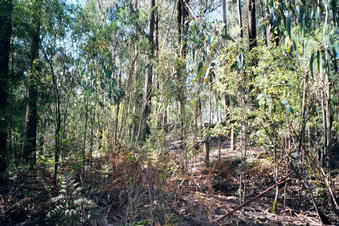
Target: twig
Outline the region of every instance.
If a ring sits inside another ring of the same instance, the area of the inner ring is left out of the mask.
[[[221,220],[231,215],[238,210],[239,210],[245,206],[258,199],[271,190],[276,187],[284,183],[286,179],[291,175],[289,174],[285,175],[280,181],[276,182],[276,183],[259,194],[258,195],[235,208],[233,210],[226,214],[220,217],[213,221],[216,223]]]
[[[184,5],[188,10],[192,16],[195,20],[199,20],[195,14],[194,13],[194,12],[188,4],[184,1],[181,2],[184,4]]]

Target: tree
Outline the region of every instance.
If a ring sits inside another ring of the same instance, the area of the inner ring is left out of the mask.
[[[181,133],[180,131],[181,139],[183,139],[183,134],[185,118],[185,101],[186,97],[185,94],[186,76],[184,76],[184,73],[186,65],[186,60],[185,58],[187,54],[187,36],[189,25],[188,21],[187,21],[189,14],[188,6],[189,0],[179,0],[177,3],[177,14],[178,36],[178,56],[176,68],[177,88],[178,89],[177,94],[177,99],[179,102],[180,122],[179,122]]]
[[[12,0],[0,0],[0,12],[1,10],[0,19],[0,72],[0,184],[6,181],[7,175],[7,152],[6,148],[7,138],[7,122],[6,109],[7,105],[9,74],[9,69],[8,62],[9,64],[10,42],[12,26]]]
[[[39,60],[40,38],[41,14],[42,0],[34,0],[32,10],[32,23],[31,38],[30,61],[30,69],[27,83],[27,93],[28,91],[26,108],[25,131],[25,139],[23,153],[24,161],[29,164],[32,169],[35,165],[36,159],[36,145],[37,123],[37,112],[38,84],[41,71],[41,64]]]
[[[147,69],[147,73],[145,81],[145,85],[143,98],[142,113],[139,128],[139,140],[144,141],[146,137],[146,136],[150,131],[149,126],[147,121],[149,115],[151,111],[152,87],[153,67],[155,55],[155,44],[154,40],[155,20],[156,9],[155,6],[155,0],[151,0],[150,4],[150,8],[151,12],[150,14],[148,28],[148,38],[150,49],[150,51],[148,59]]]
[[[243,35],[243,30],[242,19],[241,4],[241,0],[237,0],[238,16],[238,24],[240,28],[240,36],[242,39]]]
[[[250,50],[257,46],[257,42],[256,25],[256,15],[255,0],[249,0],[248,5],[248,25],[249,43],[250,43],[249,46]]]

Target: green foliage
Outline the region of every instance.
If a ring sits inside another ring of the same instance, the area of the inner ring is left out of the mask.
[[[58,222],[58,224],[75,225],[82,225],[89,222],[92,216],[91,210],[95,207],[94,202],[86,198],[81,194],[82,188],[75,181],[69,173],[65,173],[61,180],[61,188],[58,196],[53,198],[51,201],[55,207],[47,213],[47,217],[48,217]]]

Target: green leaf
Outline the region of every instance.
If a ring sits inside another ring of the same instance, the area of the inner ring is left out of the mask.
[[[310,68],[312,76],[313,78],[314,76],[314,65],[313,67],[314,59],[314,54],[315,56],[314,51],[311,56],[310,63]]]
[[[91,89],[87,89],[85,93],[85,95],[87,98],[91,96],[92,94],[92,90]]]
[[[287,29],[290,40],[291,38],[291,30],[292,18],[292,14],[290,11],[288,14],[287,25]]]
[[[233,38],[229,35],[226,33],[222,34],[221,37],[225,40],[227,40],[235,42]]]
[[[101,108],[102,107],[103,109],[104,105],[103,102],[99,101],[98,102]]]
[[[294,39],[293,42],[293,46],[296,56],[297,61],[299,62],[298,49],[296,39]]]
[[[107,78],[111,78],[112,72],[112,70],[108,69],[106,71],[106,76]]]
[[[207,69],[206,64],[205,66],[203,62],[200,62],[198,66],[198,72],[196,78],[196,80],[201,80],[201,79],[205,73]]]
[[[320,20],[320,10],[319,5],[316,10],[315,17],[317,24]]]
[[[105,86],[104,82],[100,82],[100,87],[103,89],[105,89],[106,86]]]
[[[322,72],[322,65],[321,67],[322,61],[322,55],[320,50],[318,50],[317,53],[317,62],[318,70],[321,75]]]
[[[338,60],[339,58],[339,41],[336,41],[334,45],[334,49],[335,53],[334,52],[336,60]]]

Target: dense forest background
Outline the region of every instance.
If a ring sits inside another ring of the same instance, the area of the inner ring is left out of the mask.
[[[90,0],[0,0],[0,225],[268,225],[304,225],[339,224],[339,76],[338,72],[339,42],[338,35],[339,3],[334,0]]]

